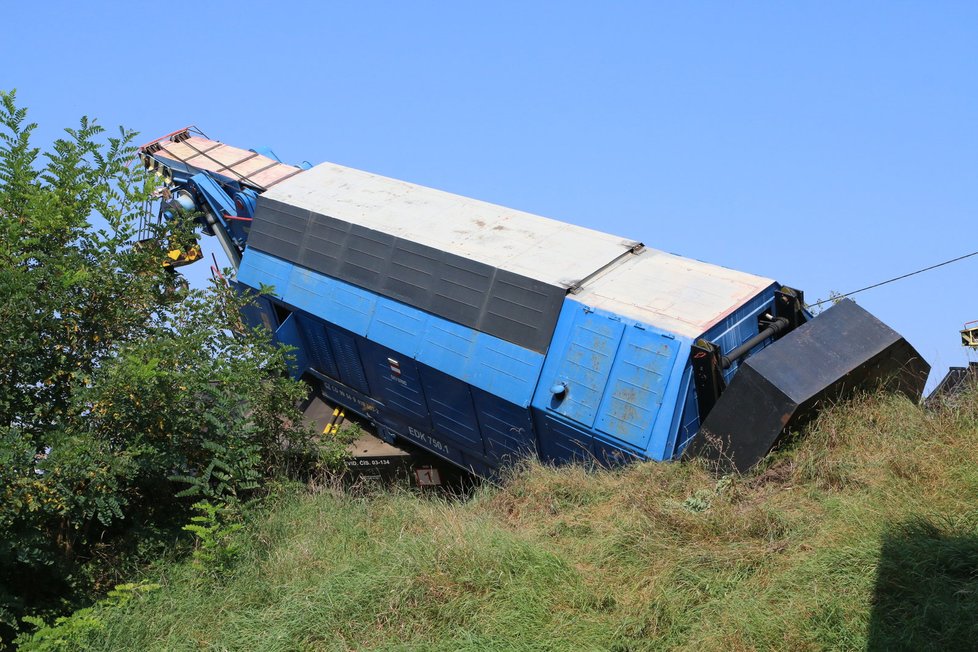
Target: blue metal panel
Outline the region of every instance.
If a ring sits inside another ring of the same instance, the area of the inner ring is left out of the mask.
[[[256,289],[266,286],[274,286],[279,296],[289,284],[293,268],[292,264],[270,256],[258,251],[246,248],[242,256],[242,260],[236,276],[237,281],[242,284]]]
[[[422,368],[421,373],[431,419],[436,434],[449,439],[468,450],[481,456],[485,455],[485,448],[476,417],[471,393],[468,384],[431,368]]]
[[[309,345],[310,351],[311,366],[321,372],[335,379],[339,379],[339,371],[333,354],[330,347],[326,330],[322,323],[312,318],[304,316],[298,316],[300,329]]]
[[[431,367],[436,368],[517,405],[529,405],[544,359],[543,355],[460,325],[429,315],[417,356],[418,360]]]
[[[476,388],[472,388],[471,393],[481,431],[485,442],[487,457],[497,463],[510,462],[538,452],[535,431],[532,424],[530,411],[526,407],[518,406]]]
[[[437,318],[428,319],[427,327],[422,335],[421,347],[417,354],[417,360],[427,365],[471,382],[474,376],[472,365],[477,358],[477,342],[479,333],[473,329]]]
[[[237,275],[237,281],[257,289],[263,284],[274,287],[274,293],[286,303],[328,320],[346,330],[361,335],[366,334],[374,309],[377,297],[369,292],[301,268],[259,251],[247,248]]]
[[[533,400],[534,422],[540,435],[540,449],[543,456],[554,461],[582,456],[585,447],[598,462],[609,463],[633,455],[646,459],[663,460],[672,458],[680,422],[676,406],[686,400],[688,377],[684,380],[689,358],[690,342],[685,338],[631,321],[621,322],[618,316],[584,306],[573,297],[567,297]],[[566,385],[566,397],[552,394],[552,386]]]
[[[415,357],[420,347],[422,334],[425,330],[428,315],[414,308],[391,300],[379,298],[366,333],[367,338],[389,348],[411,357]]]
[[[626,329],[614,363],[609,374],[610,381],[599,409],[596,428],[605,433],[642,449],[648,444],[654,422],[660,411],[679,347],[674,337],[633,326]]]
[[[343,328],[359,335],[366,334],[378,298],[366,291],[347,284],[335,286],[331,304],[322,305],[317,308],[314,314],[322,314],[330,320]]]
[[[568,340],[560,355],[555,377],[551,384],[562,383],[567,387],[563,397],[556,397],[549,408],[588,427],[593,425],[615,358],[624,327],[621,322],[585,309],[582,305],[580,310],[576,311]]]
[[[679,415],[689,384],[691,342],[684,338],[676,337],[675,342],[676,352],[664,392],[660,409],[654,423],[651,436],[643,452],[643,456],[658,461],[664,461],[672,458],[676,436],[680,424]]]
[[[298,308],[314,314],[325,306],[329,306],[333,301],[333,294],[334,286],[326,281],[322,276],[299,267],[292,266],[291,272],[284,282],[275,284],[276,292],[284,298],[286,293],[288,295],[287,302]],[[255,251],[255,258],[264,257],[274,260],[262,253]],[[251,250],[246,250],[250,263],[251,255]]]
[[[291,372],[293,376],[299,377],[304,370],[309,367],[309,360],[306,352],[307,348],[298,330],[296,319],[294,314],[290,314],[275,332],[275,339],[280,343],[294,349],[291,353],[291,358],[288,364]]]
[[[543,461],[551,463],[564,463],[574,461],[587,462],[595,460],[593,449],[593,440],[591,433],[558,420],[551,415],[542,415],[538,420],[537,424],[540,429],[540,456]]]
[[[675,458],[680,456],[689,440],[697,433],[701,421],[697,405],[695,388],[692,383],[687,379],[686,389],[680,394],[686,398],[681,408],[681,417],[677,433],[667,449],[670,453],[668,457]],[[692,375],[690,369],[688,375]]]
[[[470,383],[513,403],[523,406],[529,406],[535,388],[544,362],[544,356],[484,333],[478,333],[476,340],[477,344],[472,364],[475,373],[467,377]]]
[[[403,421],[427,429],[431,424],[416,362],[410,357],[384,347],[363,338],[357,338],[368,377],[368,382],[373,392],[385,405],[387,409],[398,413]]]
[[[370,395],[370,390],[363,369],[362,362],[353,337],[336,329],[327,329],[329,344],[335,355],[340,378],[345,384],[366,395]]]

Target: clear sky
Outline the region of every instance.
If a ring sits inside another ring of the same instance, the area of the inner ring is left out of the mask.
[[[270,146],[286,161],[335,162],[638,239],[652,247],[776,279],[805,291],[810,302],[978,250],[978,7],[976,2],[449,2],[64,2],[5,2],[0,50],[0,88],[14,88],[40,126],[37,144],[44,145],[83,114],[139,130],[147,140],[193,123],[214,139],[242,147]],[[948,365],[966,365],[969,355],[957,342],[962,322],[978,318],[978,257],[859,295],[857,301],[907,337],[942,376]]]

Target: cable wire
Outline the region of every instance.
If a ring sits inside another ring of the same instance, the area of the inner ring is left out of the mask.
[[[900,280],[956,262],[973,256],[978,255],[978,251],[970,253],[902,275],[883,281],[840,295],[835,296],[809,305],[809,307],[815,307],[844,298]]]

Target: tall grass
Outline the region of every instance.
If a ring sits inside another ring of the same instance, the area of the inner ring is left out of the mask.
[[[350,649],[519,650],[974,649],[978,637],[978,392],[935,411],[926,411],[898,397],[870,396],[826,412],[802,439],[745,476],[719,477],[699,464],[641,464],[610,472],[526,464],[500,488],[485,488],[465,502],[392,490],[357,496],[331,488],[285,493],[273,501],[241,537],[243,559],[225,579],[204,578],[189,564],[168,565],[157,579],[164,587],[107,614],[99,645],[106,649],[346,650]]]

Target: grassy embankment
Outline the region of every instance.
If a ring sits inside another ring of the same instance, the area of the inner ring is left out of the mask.
[[[320,649],[559,649],[576,650],[689,649],[975,649],[978,636],[978,392],[943,409],[929,412],[894,397],[872,397],[827,413],[804,440],[747,476],[720,479],[695,464],[644,464],[609,473],[533,466],[516,475],[503,489],[485,488],[464,504],[397,491],[355,496],[327,489],[284,496],[242,534],[243,556],[233,572],[222,580],[205,579],[189,563],[165,568],[159,581],[164,587],[105,614],[104,649],[204,649],[279,650]]]

